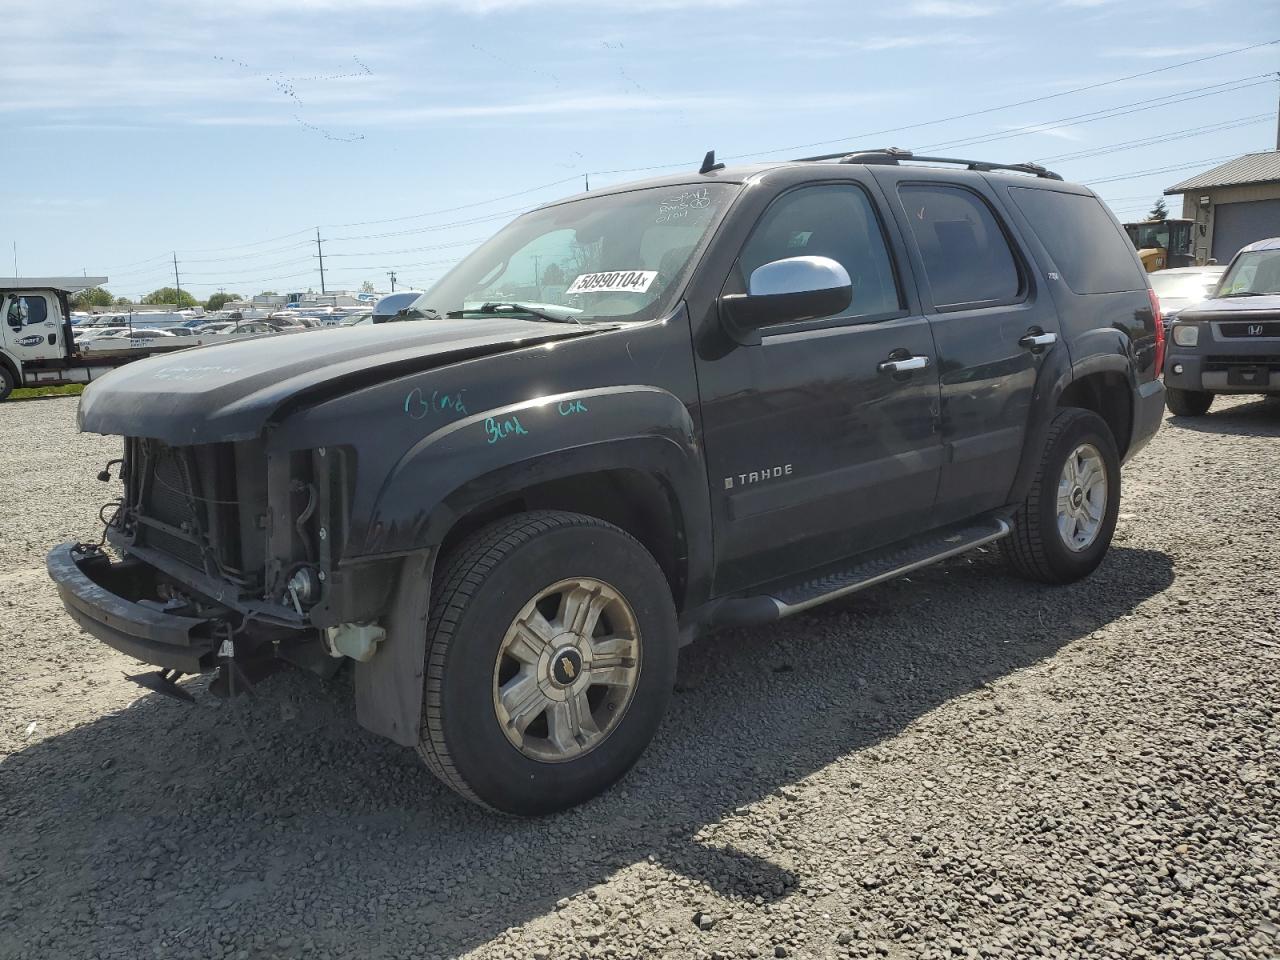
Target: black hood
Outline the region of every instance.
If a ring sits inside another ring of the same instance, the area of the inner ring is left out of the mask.
[[[608,329],[488,317],[459,320],[410,321],[364,327],[330,329],[242,339],[225,344],[196,348],[127,364],[86,387],[79,406],[80,429],[94,433],[154,438],[175,445],[244,440],[259,435],[268,421],[300,407],[376,382],[476,357]]]

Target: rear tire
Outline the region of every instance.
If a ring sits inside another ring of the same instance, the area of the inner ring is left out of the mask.
[[[1013,517],[1013,533],[1000,541],[1003,554],[1015,573],[1027,579],[1054,584],[1070,583],[1089,575],[1101,563],[1113,536],[1120,501],[1120,463],[1115,441],[1106,422],[1094,412],[1077,408],[1062,408],[1052,421],[1040,463],[1026,498]]]
[[[599,794],[626,773],[644,751],[659,725],[673,689],[678,646],[676,616],[669,585],[653,557],[629,534],[596,518],[559,511],[538,511],[503,519],[475,533],[445,556],[435,581],[428,625],[423,716],[418,751],[433,773],[463,797],[501,812],[529,816],[564,810]]]
[[[1166,387],[1166,404],[1171,413],[1177,416],[1201,416],[1208,412],[1214,398],[1214,393],[1202,391],[1193,391]]]
[[[7,399],[10,395],[15,387],[15,383],[12,373],[2,364],[0,364],[0,401]]]

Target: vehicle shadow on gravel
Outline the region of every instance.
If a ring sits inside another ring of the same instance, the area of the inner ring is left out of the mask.
[[[1166,418],[1166,426],[1194,431],[1200,433],[1258,436],[1280,435],[1280,399],[1260,398],[1252,401],[1225,407],[1214,405],[1207,414],[1197,417],[1186,417],[1170,416]]]
[[[225,703],[194,682],[195,705],[147,694],[128,708],[29,747],[0,763],[0,860],[9,868],[0,903],[0,957],[27,950],[33,955],[190,955],[315,956],[314,950],[364,957],[457,956],[628,869],[640,885],[660,866],[688,877],[690,917],[702,885],[728,897],[773,900],[787,896],[798,880],[784,865],[698,839],[698,831],[838,760],[883,743],[930,710],[1041,660],[1114,621],[1172,584],[1172,562],[1164,553],[1115,547],[1094,577],[1065,589],[1027,584],[1006,575],[995,551],[979,551],[769,628],[723,630],[683,651],[677,692],[660,735],[635,771],[606,795],[564,815],[533,821],[508,820],[474,808],[439,785],[410,751],[364,733],[354,723],[349,682],[324,683],[296,672],[264,682],[257,697]],[[588,943],[590,931],[574,929],[563,936]]]

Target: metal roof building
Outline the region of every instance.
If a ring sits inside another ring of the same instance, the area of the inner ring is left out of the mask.
[[[1181,194],[1183,198],[1183,216],[1195,220],[1194,245],[1197,262],[1203,263],[1212,258],[1224,264],[1242,247],[1251,242],[1280,235],[1280,150],[1247,154],[1226,162],[1171,186],[1164,191],[1165,195]]]

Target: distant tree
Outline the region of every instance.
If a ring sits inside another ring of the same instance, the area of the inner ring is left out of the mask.
[[[1169,211],[1166,204],[1165,197],[1160,196],[1147,215],[1147,220],[1161,220],[1166,219],[1169,215]]]
[[[109,307],[115,302],[113,297],[106,289],[99,287],[92,287],[85,290],[80,291],[71,298],[71,304],[74,308],[83,310],[93,307]]]
[[[188,292],[169,287],[165,287],[153,291],[142,298],[142,303],[148,305],[173,304],[180,308],[197,306],[197,301]]]
[[[243,299],[239,294],[218,292],[210,296],[205,304],[205,308],[210,311],[214,311],[221,310],[226,303]]]
[[[133,302],[128,297],[123,296],[115,298],[113,306],[131,306]]]
[[[377,292],[374,285],[371,281],[365,280],[360,287],[360,292],[365,293],[372,293]]]
[[[543,272],[542,279],[542,285],[547,286],[560,286],[566,283],[562,267],[556,263],[550,263]]]

